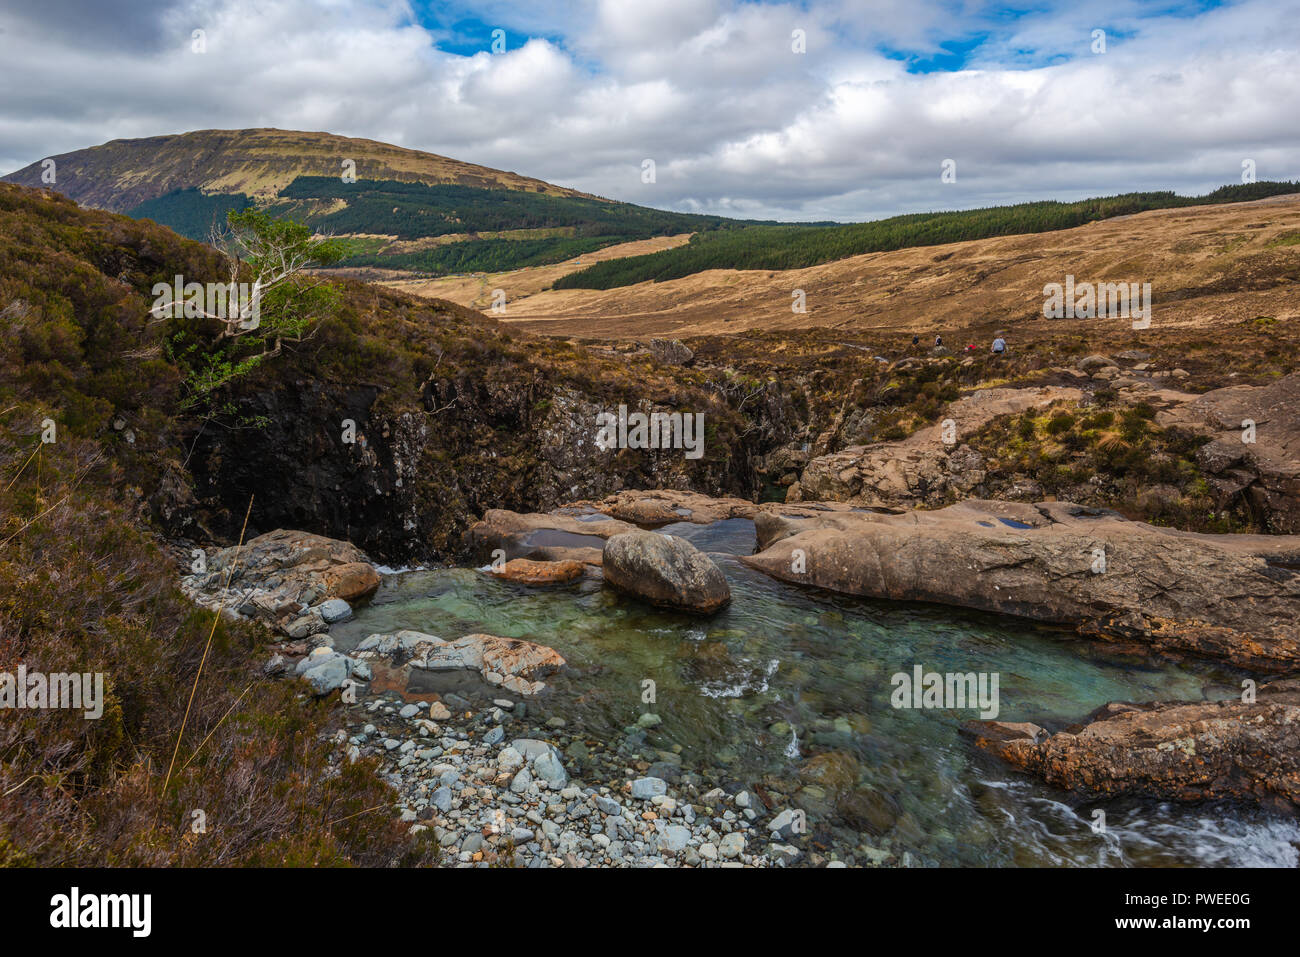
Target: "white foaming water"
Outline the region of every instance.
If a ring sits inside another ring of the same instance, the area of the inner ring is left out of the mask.
[[[1300,866],[1300,820],[1275,816],[1259,810],[1225,804],[1188,807],[1167,803],[1117,807],[1097,805],[1106,811],[1104,830],[1093,832],[1092,804],[1082,814],[1059,800],[1037,796],[1026,781],[981,781],[986,786],[1024,795],[1021,813],[1006,812],[1022,843],[1032,843],[1049,862],[1057,865],[1138,867],[1171,865],[1175,858],[1195,860],[1202,867],[1268,867],[1291,868]]]
[[[1204,866],[1227,867],[1300,867],[1300,822],[1241,810],[1224,810],[1216,814],[1184,810],[1178,813],[1167,804],[1157,808],[1158,820],[1141,820],[1117,829],[1122,844],[1131,849],[1142,847],[1152,849],[1176,846],[1202,862]]]
[[[768,691],[770,678],[778,671],[780,661],[773,659],[764,666],[761,674],[753,673],[736,679],[735,683],[705,682],[700,685],[701,695],[710,698],[737,698],[750,694],[760,694]],[[741,659],[741,663],[748,664],[747,659]]]
[[[792,759],[797,759],[802,755],[799,749],[797,732],[792,726],[791,731],[791,739],[784,751],[786,757]]]

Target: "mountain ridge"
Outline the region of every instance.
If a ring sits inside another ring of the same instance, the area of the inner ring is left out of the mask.
[[[320,131],[297,131],[268,128],[226,130],[211,129],[131,139],[120,139],[47,157],[55,162],[55,183],[42,183],[44,158],[3,176],[1,180],[31,187],[50,186],[82,205],[121,213],[181,189],[196,188],[211,194],[244,194],[259,200],[271,199],[299,176],[341,176],[345,159],[355,161],[357,179],[382,179],[431,185],[458,185],[611,202],[605,198],[548,183],[542,180],[371,139],[351,137]]]

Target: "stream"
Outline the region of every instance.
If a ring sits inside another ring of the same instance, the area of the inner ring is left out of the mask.
[[[758,574],[735,558],[755,551],[753,522],[737,518],[704,526],[682,522],[659,530],[689,540],[719,563],[731,584],[732,603],[708,620],[651,607],[587,579],[564,586],[531,587],[496,579],[476,569],[417,570],[387,575],[374,599],[332,633],[345,652],[367,635],[407,628],[449,639],[476,632],[528,639],[557,649],[573,670],[553,677],[536,706],[544,717],[563,717],[570,733],[615,743],[638,732],[648,739],[641,750],[676,754],[686,768],[711,768],[739,784],[785,782],[782,793],[801,793],[811,823],[848,847],[864,845],[932,866],[1295,866],[1300,860],[1300,824],[1293,818],[1234,804],[1177,805],[1136,799],[1087,802],[1047,787],[978,750],[957,732],[962,722],[980,717],[976,709],[895,709],[891,677],[921,664],[927,672],[997,673],[1001,721],[1032,721],[1057,731],[1110,700],[1224,699],[1239,694],[1240,675],[1212,664],[1117,656],[1064,630],[988,614],[939,606],[867,600],[796,588]],[[829,753],[830,778],[812,782],[800,769],[811,759]],[[657,712],[663,722],[648,731],[634,727],[645,711]],[[642,703],[646,680],[653,681],[655,703]],[[1104,828],[1094,829],[1098,810],[1104,814]]]

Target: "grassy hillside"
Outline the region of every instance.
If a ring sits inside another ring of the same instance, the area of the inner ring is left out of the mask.
[[[159,328],[148,321],[148,283],[177,272],[216,280],[220,270],[213,251],[156,227],[82,210],[61,197],[0,185],[0,671],[104,673],[107,703],[100,721],[66,710],[10,710],[0,722],[0,865],[376,865],[429,862],[433,851],[387,814],[363,813],[390,800],[366,761],[349,766],[323,737],[332,720],[328,707],[298,700],[297,688],[261,679],[262,633],[197,610],[176,588],[176,566],[149,520],[150,500],[181,475],[184,425],[175,414],[182,372],[161,357]],[[210,639],[211,646],[183,737],[179,733],[195,675]],[[206,813],[207,833],[192,831],[194,809]],[[168,782],[166,772],[179,739],[177,769]]]
[[[212,229],[225,225],[227,212],[242,210],[253,204],[245,194],[206,194],[197,188],[188,188],[146,201],[126,212],[133,218],[148,219],[165,226],[185,237],[206,242]]]
[[[365,237],[348,240],[349,256],[339,264],[348,267],[369,266],[439,275],[483,271],[499,271],[560,262],[612,244],[685,232],[742,228],[750,223],[713,216],[675,213],[581,197],[558,196],[453,185],[431,186],[392,180],[345,183],[335,176],[295,178],[265,209],[270,215],[292,218],[334,235]],[[193,239],[205,240],[214,224],[223,223],[227,211],[253,205],[253,199],[243,194],[206,194],[197,189],[183,189],[127,210],[131,217],[150,219]],[[416,240],[441,240],[416,249],[410,248]]]
[[[563,277],[554,284],[555,289],[610,289],[644,282],[676,279],[711,269],[786,270],[804,268],[860,254],[1070,228],[1098,220],[1156,209],[1246,201],[1300,191],[1300,183],[1263,182],[1245,185],[1225,186],[1203,197],[1182,197],[1170,192],[1136,193],[1065,203],[1050,201],[954,212],[913,214],[859,224],[819,227],[755,227],[696,235],[688,245],[644,256],[607,260]]]
[[[387,180],[344,183],[337,177],[300,177],[279,193],[282,201],[314,201],[317,206],[328,206],[332,200],[344,208],[324,213],[312,213],[299,217],[294,203],[274,204],[269,211],[291,213],[317,227],[337,233],[380,233],[404,239],[502,230],[575,227],[577,235],[646,238],[651,236],[738,226],[741,222],[721,217],[667,212],[629,204],[574,197],[561,197],[451,185],[430,186]]]
[[[466,238],[413,251],[403,241],[355,253],[341,264],[347,266],[371,266],[435,274],[507,270],[563,261],[615,243],[688,232],[738,228],[749,224],[721,217],[667,212],[634,205],[576,197],[543,195],[452,185],[429,186],[395,181],[344,183],[337,177],[300,177],[281,192],[279,200],[267,209],[274,215],[289,215],[335,235],[380,234],[406,241],[450,237]]]

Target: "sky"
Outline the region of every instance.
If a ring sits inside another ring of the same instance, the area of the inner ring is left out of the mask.
[[[48,156],[116,139],[216,128],[279,127],[372,138],[539,178],[599,195],[661,208],[764,219],[856,221],[901,213],[1168,188],[1194,194],[1242,180],[1244,161],[1253,161],[1257,179],[1300,179],[1300,0],[1169,2],[1027,0],[1009,5],[960,0],[446,0],[0,0],[0,171],[8,172]],[[645,160],[654,161],[654,182],[645,182]]]

